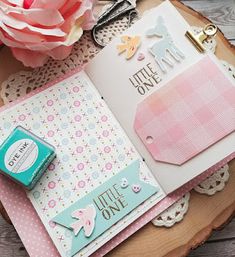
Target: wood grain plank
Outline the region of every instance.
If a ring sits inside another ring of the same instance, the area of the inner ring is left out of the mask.
[[[17,233],[12,225],[9,225],[0,215],[0,256],[3,257],[28,257],[28,255]]]
[[[220,240],[229,240],[227,239],[235,240],[235,218],[233,218],[230,223],[225,226],[220,230],[214,232],[210,238],[209,237],[208,242],[216,242]]]
[[[233,218],[229,224],[228,224],[222,229],[218,231],[214,231],[210,238],[202,245],[199,247],[193,250],[189,253],[188,257],[234,257],[235,255],[235,219]]]
[[[187,6],[188,6],[201,13],[206,17],[208,18],[219,27],[224,34],[226,38],[230,40],[234,40],[235,38],[235,1],[233,0],[220,1],[216,0],[186,0],[182,0],[183,3]],[[234,44],[235,42],[231,42]]]
[[[235,240],[227,240],[225,241],[215,242],[207,243],[203,245],[195,250],[192,250],[189,256],[188,257],[231,257],[235,257]]]

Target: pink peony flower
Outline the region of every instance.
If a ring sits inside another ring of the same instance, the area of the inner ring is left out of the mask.
[[[10,47],[14,56],[26,66],[36,67],[41,66],[46,62],[49,57],[60,60],[66,58],[71,52],[73,44],[80,38],[83,33],[83,30],[90,30],[94,24],[94,17],[92,13],[92,9],[94,0],[0,0],[0,42]]]

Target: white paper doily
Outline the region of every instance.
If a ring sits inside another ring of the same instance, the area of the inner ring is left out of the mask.
[[[230,166],[226,165],[219,170],[209,177],[204,181],[195,187],[194,190],[199,193],[209,195],[214,195],[215,193],[220,191],[223,190],[229,178],[229,167]]]
[[[155,218],[152,221],[152,223],[156,226],[160,226],[171,227],[176,223],[181,221],[186,213],[187,213],[189,204],[190,194],[191,193],[186,193],[181,199],[176,202],[170,207]]]

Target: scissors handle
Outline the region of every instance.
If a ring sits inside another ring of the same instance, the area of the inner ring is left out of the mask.
[[[96,27],[99,27],[104,25],[124,14],[136,8],[135,7],[135,6],[131,4],[132,3],[127,0],[118,0],[103,13],[98,19]]]
[[[118,18],[123,15],[128,13],[135,9],[135,5],[133,5],[131,1],[125,0],[118,0],[105,11],[98,19],[97,24],[93,27],[92,32],[92,37],[96,44],[102,47],[106,46],[96,38],[96,31],[112,21]]]

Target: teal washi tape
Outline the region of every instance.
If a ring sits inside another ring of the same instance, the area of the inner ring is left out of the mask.
[[[51,162],[55,157],[55,148],[29,131],[18,125],[14,130],[0,147],[0,172],[23,186],[28,189],[32,189],[47,168]]]

